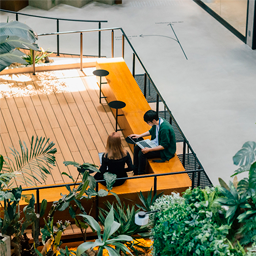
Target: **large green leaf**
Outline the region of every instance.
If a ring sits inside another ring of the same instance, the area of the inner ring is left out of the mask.
[[[33,43],[37,40],[37,36],[33,30],[28,26],[26,24],[16,21],[11,21],[13,22],[5,23],[0,23],[0,33],[2,36],[5,35],[11,36],[15,35],[19,37],[23,38],[27,40],[31,43]]]
[[[118,256],[121,254],[118,254],[116,250],[109,246],[104,246],[104,247],[108,252],[109,256]]]
[[[113,242],[124,241],[131,241],[134,239],[130,236],[124,235],[120,235],[116,237],[107,241],[108,244],[109,242],[109,244]]]
[[[40,49],[39,48],[37,44],[33,44],[26,40],[26,39],[18,37],[19,36],[1,36],[0,39],[0,54],[8,53],[9,52],[13,49],[18,48],[22,48],[36,50],[36,51]],[[23,55],[25,55],[24,52]],[[5,37],[5,41],[4,39]]]
[[[94,241],[96,242],[86,242],[78,246],[77,250],[76,255],[79,256],[87,250],[91,248],[93,248],[97,246],[102,246],[102,242],[101,242],[98,240]]]
[[[240,166],[249,165],[254,161],[256,153],[256,142],[251,141],[247,141],[249,142],[244,143],[241,149],[237,152],[233,158],[233,163]]]
[[[100,232],[101,234],[101,230],[100,226],[96,220],[92,217],[88,215],[80,214],[78,215],[80,216],[87,220],[87,221],[91,228],[97,232],[98,236],[99,240],[101,236]]]
[[[116,180],[117,175],[116,174],[112,174],[112,173],[107,172],[103,174],[104,178],[106,182],[106,186],[108,190],[111,190],[112,189],[114,184]]]
[[[21,180],[24,184],[34,186],[37,181],[41,183],[46,179],[46,175],[50,173],[51,165],[55,166],[55,158],[54,154],[58,151],[54,147],[55,144],[53,142],[49,142],[49,139],[44,138],[40,137],[40,138],[32,136],[31,143],[29,148],[27,148],[26,143],[19,141],[20,148],[20,152],[14,148],[9,148],[11,149],[14,160],[8,158],[9,163],[6,162],[6,169],[10,172],[18,172],[22,173]]]
[[[240,194],[241,195],[248,196],[252,197],[255,193],[256,187],[256,162],[254,162],[251,166],[249,172],[249,178],[245,178],[240,181],[239,180],[238,187],[239,188],[237,188]]]
[[[23,64],[27,64],[27,62],[22,58],[25,54],[15,48],[23,48],[28,49],[39,50],[39,47],[34,43],[37,39],[36,35],[31,28],[24,24],[17,21],[14,21],[9,23],[0,23],[0,71],[1,71],[11,64],[17,62]]]
[[[104,227],[103,240],[104,242],[109,238],[111,234],[110,234],[112,226],[115,225],[114,222],[113,206],[112,206],[105,220]]]

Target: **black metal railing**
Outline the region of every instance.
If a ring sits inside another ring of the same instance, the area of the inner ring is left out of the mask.
[[[154,180],[153,190],[154,196],[157,192],[157,179],[158,177],[174,175],[182,175],[187,174],[190,176],[191,182],[191,188],[200,187],[204,188],[210,184],[205,184],[205,182],[201,174],[202,172],[204,175],[205,171],[202,169],[198,169],[196,170],[190,170],[182,172],[173,172],[156,174],[140,175],[129,177],[118,178],[115,180],[128,180],[146,178],[152,178],[153,176]],[[36,210],[38,214],[40,211],[40,192],[41,192],[45,189],[57,188],[61,187],[72,186],[80,185],[82,183],[67,183],[69,184],[65,184],[46,186],[38,187],[26,188],[22,190],[25,191],[36,191]],[[96,196],[96,218],[98,218],[99,202],[99,196]],[[96,183],[96,192],[100,191],[99,190],[98,183],[105,181],[103,180],[97,180]]]
[[[72,19],[58,18],[42,16],[35,15],[17,12],[12,11],[8,10],[0,9],[1,12],[11,13],[15,15],[17,22],[19,19],[19,15],[24,16],[43,19],[54,20],[56,21],[56,31],[57,33],[60,32],[60,21],[79,22],[94,23],[98,23],[98,28],[101,29],[101,23],[105,23],[109,21],[103,20],[84,20]],[[57,56],[59,56],[60,52],[60,39],[59,34],[56,35],[57,49]],[[101,57],[101,50],[100,43],[99,43],[98,52],[98,57]],[[98,38],[98,42],[100,42],[101,42],[101,31],[99,31]]]

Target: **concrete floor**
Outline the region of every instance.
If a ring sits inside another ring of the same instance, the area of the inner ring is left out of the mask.
[[[255,99],[256,87],[254,83],[256,79],[256,52],[252,50],[191,0],[123,0],[123,5],[117,5],[111,6],[98,3],[91,3],[79,9],[65,5],[60,5],[46,11],[30,7],[25,8],[21,12],[44,16],[81,19],[96,19],[109,20],[101,27],[122,27],[131,40],[134,47],[159,90],[198,157],[213,183],[217,185],[219,176],[228,181],[236,168],[233,164],[232,157],[242,146],[245,141],[255,140],[256,120],[256,103]],[[55,22],[23,17],[19,20],[31,26],[37,33],[54,32],[56,28]],[[61,52],[73,52],[79,49],[79,37],[61,36]],[[61,31],[97,28],[97,24],[89,25],[79,23],[73,24],[62,22],[60,26]],[[56,38],[49,38],[39,39],[39,45],[48,50],[56,51]],[[90,42],[89,36],[85,35],[85,51],[89,54],[97,54],[96,41]],[[103,54],[110,56],[110,34],[105,32],[102,36],[105,45],[102,50]],[[115,34],[116,55],[121,56],[120,47],[121,43],[119,34]],[[186,59],[178,43],[174,39],[174,35],[168,23],[171,23],[188,59]],[[126,62],[131,64],[131,53],[127,48],[125,58]],[[1,22],[5,21],[7,15],[1,14]],[[141,69],[138,67],[135,72],[140,73]],[[92,38],[97,39],[97,35],[91,35]]]

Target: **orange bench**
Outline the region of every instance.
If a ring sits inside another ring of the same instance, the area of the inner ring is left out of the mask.
[[[110,72],[106,77],[107,83],[102,85],[102,92],[106,98],[107,102],[110,102],[114,100],[119,100],[126,103],[126,107],[124,107],[120,113],[125,115],[118,118],[118,123],[125,137],[133,133],[140,134],[150,129],[149,125],[145,123],[143,118],[144,114],[147,110],[151,109],[125,62],[122,58],[116,58],[112,59],[101,59],[96,62],[96,69],[104,69]],[[161,190],[177,190],[182,191],[191,186],[191,181],[187,173],[179,174],[160,177],[156,180],[158,180],[157,188]],[[151,160],[148,161],[149,165],[149,172],[152,173],[185,172],[185,169],[176,154],[173,158],[166,162],[162,163],[156,163]],[[154,178],[142,178],[144,179],[127,180],[122,186],[113,188],[113,192],[119,194],[143,191],[149,191],[153,183],[149,180]],[[115,111],[112,112],[115,116]]]

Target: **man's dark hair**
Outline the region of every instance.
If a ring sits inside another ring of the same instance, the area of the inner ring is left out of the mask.
[[[159,119],[157,112],[156,112],[152,110],[148,110],[144,115],[144,121],[147,122],[151,122],[155,119],[157,122]]]

